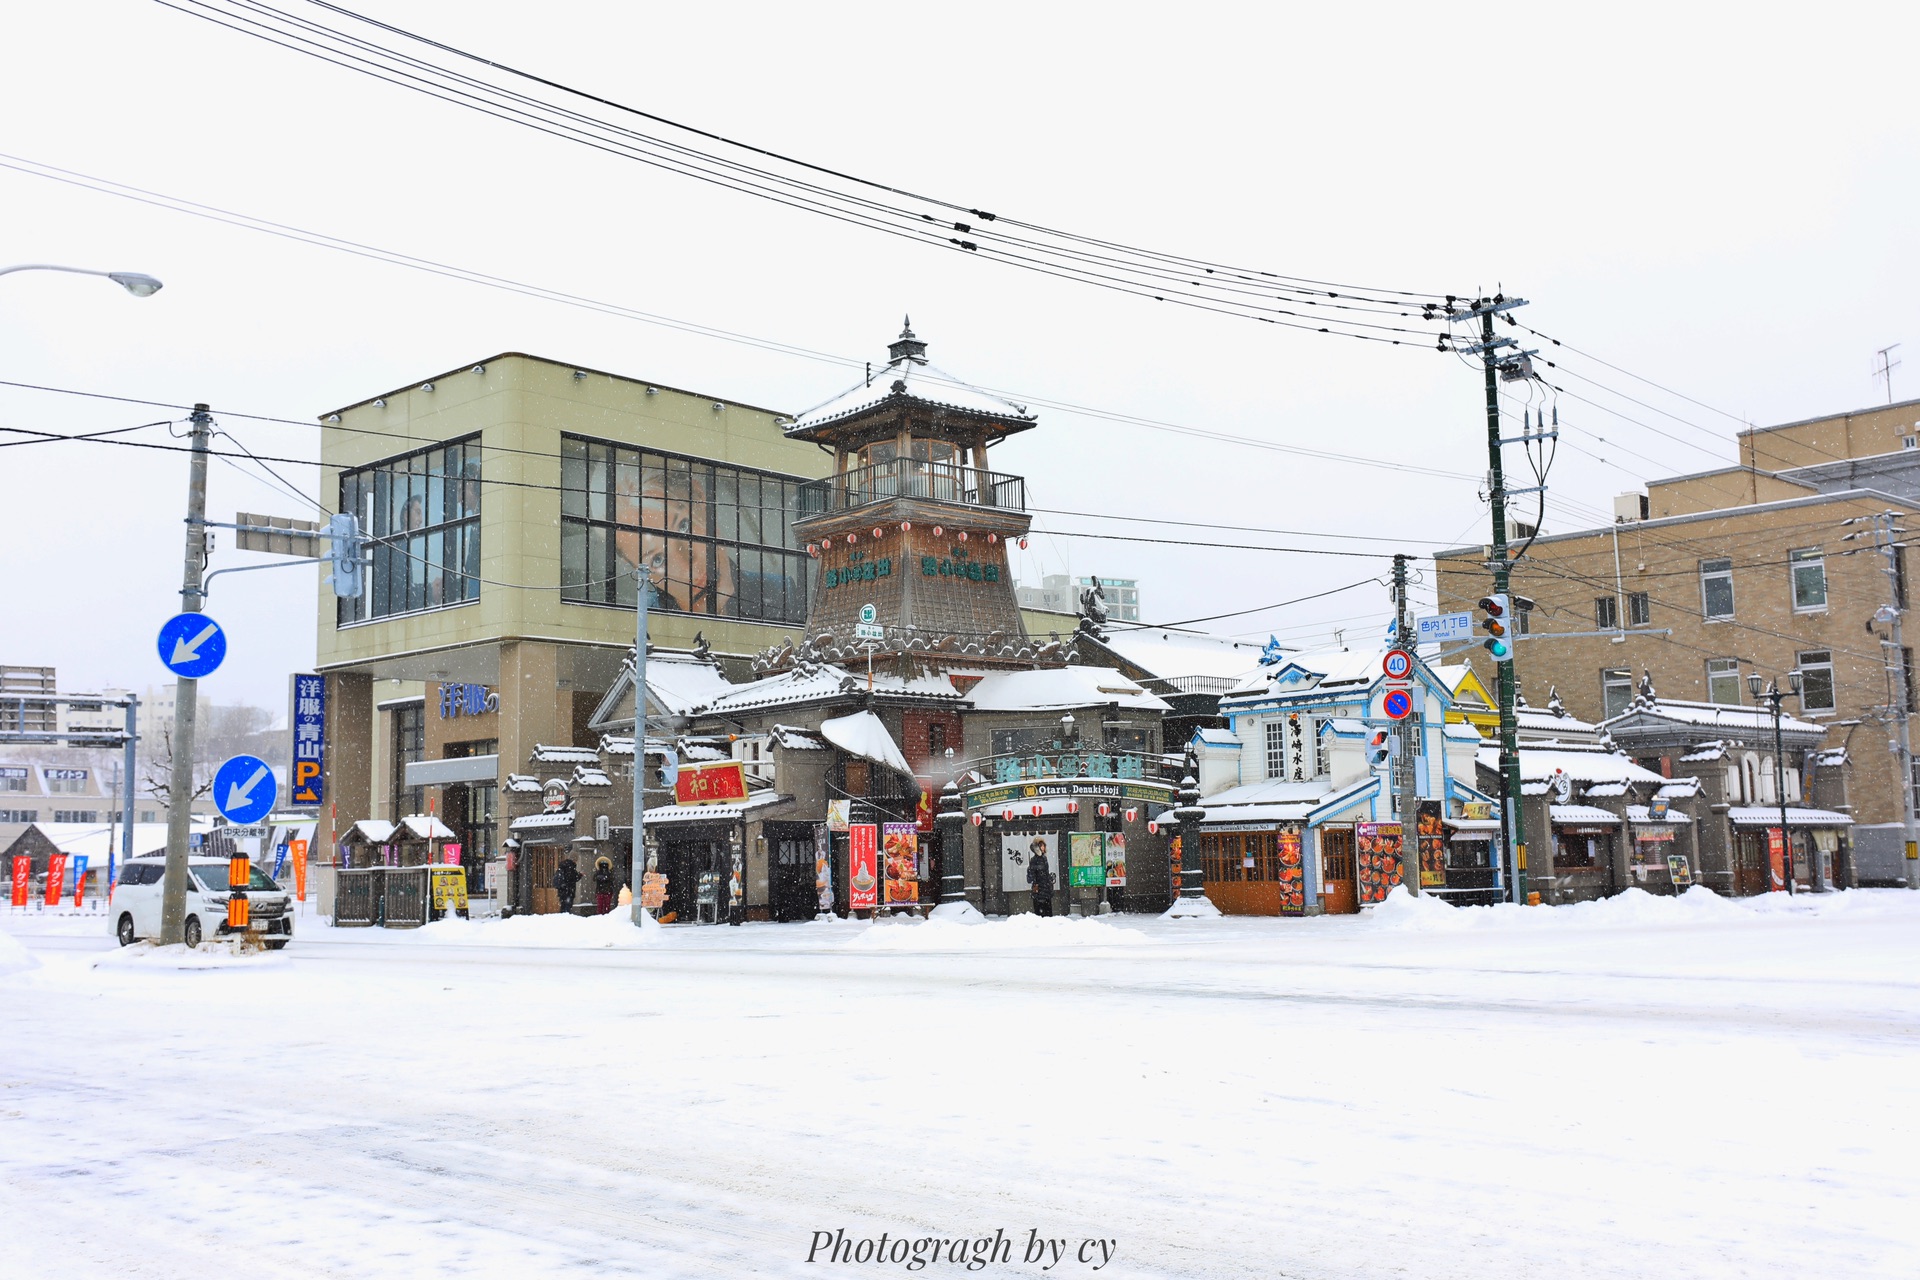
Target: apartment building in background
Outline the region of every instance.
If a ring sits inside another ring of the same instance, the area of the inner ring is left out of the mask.
[[[1905,607],[1910,585],[1906,552],[1877,552],[1861,518],[1912,511],[1920,502],[1920,400],[1741,432],[1737,465],[1661,480],[1616,501],[1616,522],[1605,527],[1539,535],[1513,573],[1513,591],[1533,605],[1516,611],[1517,673],[1523,696],[1540,706],[1556,693],[1573,715],[1600,723],[1627,713],[1645,679],[1661,698],[1713,706],[1753,706],[1748,672],[1786,688],[1790,671],[1800,672],[1803,693],[1785,704],[1787,715],[1825,726],[1824,741],[1786,755],[1796,770],[1841,766],[1843,801],[1825,786],[1821,798],[1850,814],[1864,865],[1881,845],[1898,849],[1903,779],[1889,742],[1888,711],[1912,706],[1911,656],[1883,643],[1888,628],[1872,621],[1883,606]],[[1490,588],[1486,546],[1445,551],[1435,556],[1440,611],[1469,611]],[[1467,655],[1479,679],[1491,687],[1495,664],[1477,647]]]
[[[1017,588],[1018,602],[1023,609],[1070,614],[1078,612],[1083,594],[1098,584],[1104,596],[1109,621],[1140,622],[1139,587],[1137,580],[1100,577],[1093,575],[1050,574],[1043,576],[1039,586],[1021,586]]]

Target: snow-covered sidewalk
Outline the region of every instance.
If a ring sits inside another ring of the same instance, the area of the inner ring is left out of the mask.
[[[0,1220],[16,1225],[0,1248],[0,1275],[179,1275],[238,1256],[258,1276],[712,1276],[895,1273],[902,1264],[806,1262],[817,1231],[864,1239],[1012,1239],[1013,1261],[973,1272],[943,1259],[928,1274],[1042,1275],[1021,1257],[1030,1233],[1068,1243],[1049,1275],[1094,1273],[1074,1256],[1083,1241],[1115,1242],[1104,1276],[1898,1276],[1920,1255],[1915,1104],[1920,1101],[1920,894],[1867,892],[1746,902],[1633,895],[1580,908],[1461,910],[1401,899],[1356,918],[1293,921],[1033,920],[636,929],[616,918],[446,922],[413,932],[329,929],[309,919],[284,953],[216,959],[113,943],[54,918],[0,923],[0,1035]]]

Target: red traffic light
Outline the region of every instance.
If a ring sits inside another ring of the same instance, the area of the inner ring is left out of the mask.
[[[1497,618],[1505,615],[1507,608],[1506,598],[1502,596],[1490,596],[1479,599],[1477,606],[1491,617]]]

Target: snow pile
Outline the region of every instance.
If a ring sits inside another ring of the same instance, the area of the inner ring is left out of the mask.
[[[1748,901],[1723,898],[1702,886],[1693,886],[1680,896],[1657,896],[1635,887],[1609,898],[1552,907],[1528,907],[1505,903],[1488,906],[1450,906],[1431,893],[1413,897],[1404,886],[1396,886],[1385,901],[1367,909],[1367,914],[1377,926],[1388,931],[1447,933],[1488,930],[1524,930],[1569,927],[1618,928],[1677,926],[1750,921],[1758,914]]]
[[[999,921],[978,920],[965,923],[940,919],[901,918],[879,921],[845,945],[884,951],[990,951],[1074,947],[1151,945],[1151,940],[1140,933],[1092,918],[1044,917],[1025,912]]]
[[[22,972],[38,967],[39,962],[7,931],[0,929],[0,976],[17,972]]]
[[[141,942],[101,954],[90,963],[94,969],[139,971],[172,970],[246,970],[288,966],[290,962],[285,953],[260,949],[249,950],[235,940],[207,940],[194,949],[181,944],[164,946]]]
[[[564,914],[518,915],[509,918],[461,919],[453,916],[411,930],[389,929],[350,931],[374,936],[379,942],[409,942],[423,945],[498,946],[532,948],[626,948],[659,946],[669,931],[648,915],[643,926],[635,926],[624,908],[606,914],[584,917]]]

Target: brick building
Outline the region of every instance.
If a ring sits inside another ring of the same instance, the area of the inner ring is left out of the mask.
[[[1650,482],[1644,494],[1622,495],[1612,526],[1538,536],[1513,574],[1513,591],[1534,604],[1517,615],[1519,688],[1537,704],[1557,693],[1574,715],[1597,722],[1625,713],[1644,674],[1669,698],[1714,705],[1752,705],[1745,675],[1754,670],[1785,688],[1788,670],[1803,672],[1805,694],[1787,705],[1789,714],[1824,727],[1818,750],[1844,753],[1846,793],[1864,873],[1876,860],[1898,855],[1902,770],[1887,746],[1886,708],[1910,705],[1907,659],[1882,644],[1887,628],[1871,625],[1877,610],[1906,602],[1905,553],[1895,552],[1895,573],[1869,540],[1847,538],[1867,526],[1845,522],[1890,511],[1906,514],[1920,501],[1920,400],[1902,404],[1742,432],[1738,466]],[[1489,588],[1485,547],[1440,552],[1435,558],[1440,611],[1469,610]],[[1489,657],[1475,649],[1469,658],[1482,682],[1494,676]]]

